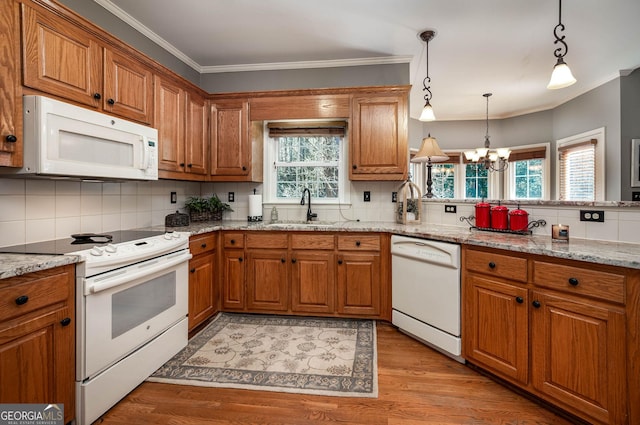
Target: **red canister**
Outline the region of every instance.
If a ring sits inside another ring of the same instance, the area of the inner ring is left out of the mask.
[[[490,228],[490,204],[485,202],[480,202],[475,205],[475,223],[476,227],[481,228]]]
[[[509,221],[510,221],[509,225],[511,231],[526,231],[528,228],[528,212],[521,209],[518,205],[518,209],[512,210],[509,214]]]
[[[491,208],[491,226],[493,229],[506,230],[508,227],[508,208],[502,205],[498,205]]]

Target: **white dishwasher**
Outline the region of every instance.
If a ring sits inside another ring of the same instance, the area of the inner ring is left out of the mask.
[[[402,331],[451,357],[460,362],[465,363],[461,356],[460,271],[460,245],[394,235],[391,239],[392,269],[392,323]]]

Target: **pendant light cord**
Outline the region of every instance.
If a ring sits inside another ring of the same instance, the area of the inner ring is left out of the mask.
[[[485,142],[484,146],[485,148],[489,148],[490,147],[489,138],[489,125],[488,108],[489,98],[491,95],[491,93],[486,93],[483,95],[486,99],[486,129]]]

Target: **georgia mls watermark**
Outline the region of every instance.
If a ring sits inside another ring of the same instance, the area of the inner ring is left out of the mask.
[[[0,425],[64,425],[64,404],[0,404]]]

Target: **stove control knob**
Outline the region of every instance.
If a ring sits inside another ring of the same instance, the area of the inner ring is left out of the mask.
[[[118,247],[112,244],[108,244],[104,249],[106,252],[111,253],[116,253]]]
[[[104,251],[101,247],[95,246],[90,250],[90,254],[94,256],[100,256],[102,255]]]

